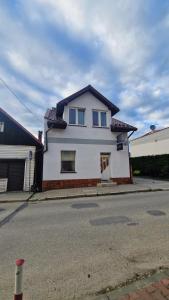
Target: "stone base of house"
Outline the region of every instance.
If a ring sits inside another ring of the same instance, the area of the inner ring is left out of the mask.
[[[99,178],[94,178],[90,179],[77,179],[59,180],[46,180],[42,182],[42,190],[45,191],[53,189],[73,188],[82,187],[88,187],[97,186],[97,184],[101,182],[101,179]],[[125,177],[127,178],[111,178],[112,181],[117,183],[118,184],[127,184],[132,183],[132,181],[130,177]]]
[[[42,182],[42,185],[43,191],[46,190],[54,189],[71,188],[84,187],[89,186],[87,187],[96,186],[101,180],[98,178],[94,178],[90,179],[77,179],[59,180],[46,180]]]
[[[121,184],[132,184],[133,182],[132,178],[130,177],[126,177],[122,178],[111,178],[112,181],[115,182],[120,185]]]

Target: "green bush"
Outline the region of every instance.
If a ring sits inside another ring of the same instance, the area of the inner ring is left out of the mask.
[[[164,178],[169,178],[169,154],[166,154],[164,155],[146,156],[131,158],[131,163],[133,171],[133,175],[139,175],[146,176]],[[138,174],[138,170],[141,173],[139,174]]]
[[[141,171],[139,170],[133,170],[133,174],[134,176],[138,176],[141,175]]]

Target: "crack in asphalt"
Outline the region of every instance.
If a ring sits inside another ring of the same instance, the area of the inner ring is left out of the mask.
[[[7,216],[1,221],[0,222],[0,227],[4,226],[5,224],[10,222],[12,218],[14,218],[17,214],[28,206],[28,202],[26,202],[22,204],[18,207],[11,213]]]

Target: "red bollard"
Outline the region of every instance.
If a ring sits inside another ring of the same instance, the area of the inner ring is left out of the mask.
[[[22,279],[23,269],[24,259],[17,259],[16,261],[15,278],[15,285],[14,300],[22,300],[23,298],[22,283]]]

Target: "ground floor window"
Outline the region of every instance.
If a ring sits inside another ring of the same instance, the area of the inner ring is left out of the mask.
[[[61,151],[61,172],[75,172],[75,151]]]

